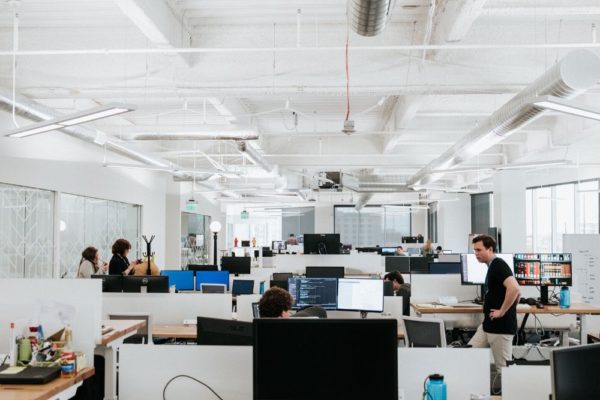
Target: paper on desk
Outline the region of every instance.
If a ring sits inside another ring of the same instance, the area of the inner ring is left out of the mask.
[[[2,371],[0,371],[0,374],[17,374],[23,371],[26,367],[24,367],[12,366],[14,367],[10,367]]]
[[[434,308],[438,307],[434,304],[428,303],[420,303],[415,305],[418,307],[427,308]]]

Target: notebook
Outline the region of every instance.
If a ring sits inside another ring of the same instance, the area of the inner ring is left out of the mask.
[[[10,367],[8,365],[0,366],[0,384],[45,384],[59,377],[60,373],[60,367],[34,367],[28,366],[16,373],[2,373]]]

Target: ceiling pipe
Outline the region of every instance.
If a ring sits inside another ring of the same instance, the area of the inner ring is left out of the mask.
[[[373,194],[371,193],[364,193],[363,195],[362,193],[355,205],[355,209],[358,211],[359,211],[370,201],[373,196]]]
[[[267,159],[250,145],[244,141],[238,141],[237,144],[238,151],[241,153],[252,162],[264,170],[269,173],[273,171],[274,165],[270,163]]]
[[[407,185],[412,186],[426,185],[440,179],[444,175],[433,171],[449,169],[468,160],[495,145],[519,129],[543,115],[545,109],[532,104],[531,99],[537,96],[549,95],[565,99],[570,99],[582,93],[596,84],[600,79],[600,60],[595,53],[585,50],[579,50],[570,53],[530,85],[517,94],[508,102],[486,119],[477,127],[461,139],[452,147],[419,171],[408,180]]]
[[[348,23],[353,31],[362,36],[372,37],[382,33],[386,26],[390,18],[392,10],[392,5],[396,3],[392,0],[348,0]]]
[[[232,140],[236,141],[241,140],[258,140],[258,134],[248,134],[234,135],[230,133],[208,133],[200,132],[188,133],[178,132],[176,133],[148,133],[138,134],[125,139],[128,141],[164,141],[187,140],[193,140],[228,141]]]
[[[407,192],[413,192],[413,190],[406,185],[406,176],[394,175],[387,175],[383,176],[373,175],[365,175],[358,177],[347,174],[342,174],[342,180],[341,182],[343,187],[359,193],[384,193]]]
[[[168,161],[146,155],[138,151],[129,148],[111,139],[107,139],[105,133],[78,126],[66,127],[59,130],[70,136],[89,143],[104,147],[111,151],[147,165],[163,168],[172,168],[176,170],[177,166]],[[50,108],[32,101],[20,95],[16,95],[13,101],[13,95],[4,89],[0,89],[0,109],[12,113],[13,102],[15,108],[15,114],[23,118],[37,122],[54,118],[58,116],[56,112]],[[175,173],[177,176],[182,174]],[[97,139],[102,136],[101,140]]]

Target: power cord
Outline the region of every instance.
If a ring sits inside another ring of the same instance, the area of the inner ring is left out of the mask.
[[[183,375],[178,375],[169,380],[166,384],[163,390],[163,400],[166,400],[166,396],[165,396],[168,386],[175,380],[179,378],[188,378],[194,381],[199,383],[204,386],[212,392],[218,399],[223,400],[212,388],[203,382],[191,376],[182,374]]]

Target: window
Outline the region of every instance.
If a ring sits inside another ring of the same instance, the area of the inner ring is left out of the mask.
[[[401,236],[410,236],[411,219],[409,206],[385,206],[367,206],[358,211],[352,206],[335,206],[334,211],[334,218],[335,232],[340,234],[340,239],[343,244],[351,244],[355,247],[388,246],[395,246],[401,243]]]
[[[429,238],[434,242],[432,243],[437,243],[437,218],[438,202],[429,203],[428,216],[428,232]]]
[[[131,242],[132,247],[130,258],[141,258],[140,245],[140,216],[141,206],[118,202],[75,195],[60,193],[59,198],[60,208],[59,212],[60,228],[60,272],[61,276],[75,277],[80,260],[82,251],[89,246],[93,246],[99,249],[101,259],[108,262],[112,256],[111,248],[116,239],[124,238]]]
[[[599,215],[598,180],[584,182],[559,184],[545,187],[530,188],[526,190],[526,225],[527,251],[544,252],[559,252],[563,251],[562,239],[564,234],[581,233],[599,233]]]
[[[14,185],[0,184],[0,236],[0,278],[51,278],[53,274],[54,216],[54,192]]]
[[[193,213],[181,212],[181,267],[185,267],[189,264],[209,264],[209,252],[212,245],[212,236],[209,229],[212,217]]]

